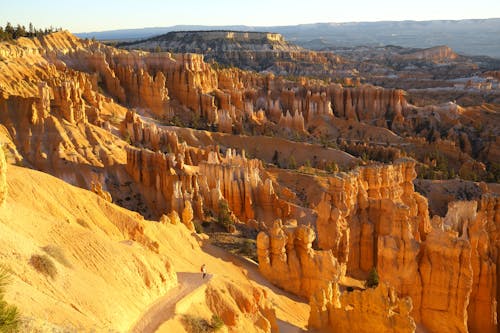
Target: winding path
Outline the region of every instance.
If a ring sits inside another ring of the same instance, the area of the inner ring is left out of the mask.
[[[211,279],[214,276],[210,274],[203,280],[200,273],[177,272],[177,276],[179,285],[157,300],[144,312],[134,324],[130,330],[131,333],[154,333],[160,325],[175,316],[175,308],[177,303],[196,290]]]

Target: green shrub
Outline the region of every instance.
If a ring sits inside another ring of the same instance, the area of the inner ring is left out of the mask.
[[[54,245],[48,245],[44,247],[42,247],[42,250],[61,264],[69,268],[73,267],[72,266],[70,262],[68,260],[65,255],[60,248]]]
[[[124,140],[127,144],[131,145],[132,144],[131,139],[131,137],[129,133],[127,131],[124,136]]]
[[[224,325],[222,318],[215,314],[213,314],[211,318],[210,325],[212,328],[214,332],[216,332],[221,329]]]
[[[366,282],[366,286],[370,288],[376,288],[379,284],[379,277],[377,271],[375,267],[373,267],[369,274],[368,278]]]
[[[183,321],[187,332],[192,333],[208,333],[213,331],[213,330],[210,324],[207,320],[200,317],[196,317],[191,315],[186,315],[183,317]]]
[[[330,173],[332,173],[339,172],[339,168],[337,164],[336,163],[332,161],[326,165],[325,170]]]
[[[230,230],[232,225],[234,225],[234,222],[231,216],[231,214],[227,201],[223,199],[222,198],[219,202],[218,206],[219,210],[218,215],[218,223],[222,226],[228,231]]]
[[[204,229],[202,224],[198,222],[194,222],[194,227],[197,234],[199,234],[204,232]]]
[[[257,261],[258,260],[256,254],[256,246],[255,241],[254,241],[250,239],[245,239],[243,242],[239,251],[241,254],[255,261]]]
[[[31,256],[30,263],[35,269],[41,273],[54,279],[57,274],[57,270],[56,267],[53,262],[51,258],[46,255],[35,255],[37,254]]]
[[[20,315],[19,311],[17,307],[9,304],[4,300],[5,288],[9,281],[9,275],[6,269],[0,267],[0,332],[5,333],[18,332],[19,327],[20,323]]]

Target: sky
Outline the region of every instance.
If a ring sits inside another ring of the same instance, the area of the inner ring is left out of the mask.
[[[73,33],[148,27],[163,27],[177,25],[238,25],[261,26],[291,25],[324,22],[349,22],[395,20],[418,20],[488,18],[500,18],[500,0],[410,0],[341,0],[247,0],[243,1],[231,0],[144,0],[140,1],[124,0],[0,0],[0,25],[4,26],[8,22],[27,26],[31,21],[37,29],[52,26],[69,30]]]

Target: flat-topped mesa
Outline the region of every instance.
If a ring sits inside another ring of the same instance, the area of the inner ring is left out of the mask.
[[[440,45],[442,46],[437,46],[420,50],[406,54],[400,55],[397,57],[406,60],[420,60],[438,62],[443,62],[452,60],[456,60],[459,56],[449,47],[445,45]]]
[[[345,266],[338,263],[331,251],[317,251],[312,249],[312,243],[316,237],[312,228],[304,225],[294,226],[283,226],[280,220],[276,220],[268,232],[260,232],[257,237],[257,253],[260,272],[271,282],[284,289],[304,297],[309,298],[330,282],[337,282],[345,273]]]
[[[189,38],[193,36],[196,36],[205,40],[225,39],[232,40],[238,42],[255,41],[259,41],[266,40],[274,42],[285,42],[284,37],[280,34],[277,33],[261,32],[229,31],[180,31],[176,32],[170,32],[165,36],[174,39],[182,39]]]
[[[177,53],[195,53],[204,54],[207,61],[215,61],[219,64],[239,67],[259,72],[264,70],[298,76],[335,76],[338,65],[343,63],[343,60],[332,52],[319,52],[308,50],[285,40],[280,34],[267,32],[223,31],[183,31],[179,32],[173,32],[143,40],[122,43],[118,46],[127,49],[159,50]]]

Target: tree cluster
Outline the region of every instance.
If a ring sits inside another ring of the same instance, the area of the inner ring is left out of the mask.
[[[0,41],[6,41],[16,39],[20,37],[37,37],[45,35],[62,30],[62,28],[55,28],[51,26],[48,28],[42,29],[38,29],[34,27],[32,23],[29,23],[28,29],[23,25],[18,25],[14,27],[10,22],[7,22],[5,27],[0,26]]]

